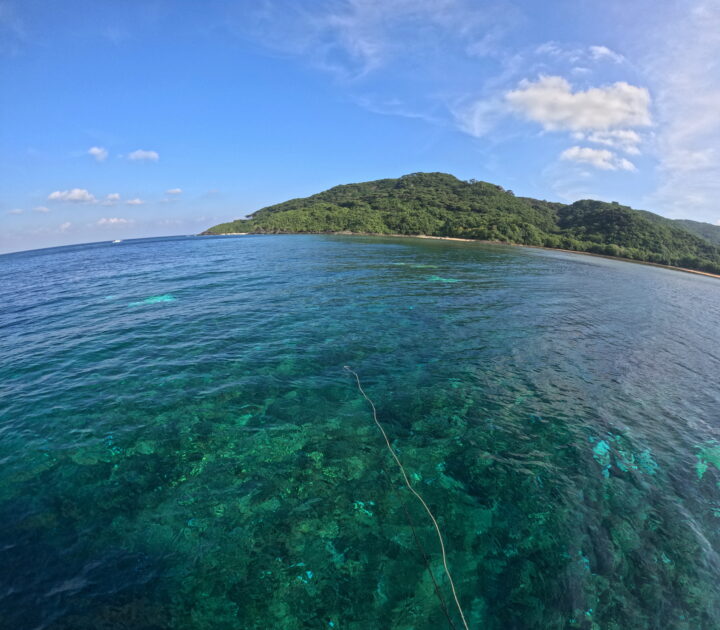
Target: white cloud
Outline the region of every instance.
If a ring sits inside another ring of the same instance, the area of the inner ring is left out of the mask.
[[[585,140],[594,143],[612,147],[633,155],[641,154],[638,146],[641,142],[642,138],[636,131],[625,129],[616,129],[618,130],[601,131],[597,131],[587,134],[581,132],[577,132],[572,136],[579,140]]]
[[[34,211],[41,213],[46,213],[50,212],[50,209],[44,206],[38,206],[34,208]]]
[[[523,80],[517,89],[506,93],[506,100],[512,111],[540,124],[547,130],[594,131],[651,125],[651,118],[649,110],[650,96],[648,90],[622,82],[618,82],[608,86],[573,92],[571,84],[561,76],[542,76],[536,81]]]
[[[138,149],[138,150],[132,152],[128,155],[128,159],[135,161],[155,161],[155,162],[159,160],[159,154],[155,151]]]
[[[616,158],[615,163],[619,169],[634,172],[638,170],[634,163],[625,158]]]
[[[108,156],[108,152],[107,149],[100,147],[92,147],[86,152],[90,155],[94,157],[97,162],[102,162],[106,160]]]
[[[106,207],[116,205],[120,201],[121,197],[119,193],[111,193],[106,195],[105,199],[99,204]]]
[[[134,221],[130,219],[121,218],[117,217],[112,217],[110,218],[102,218],[97,221],[97,225],[100,226],[125,225],[133,223]]]
[[[614,155],[611,151],[603,149],[595,149],[584,147],[574,146],[565,150],[560,156],[562,160],[573,161],[581,163],[587,163],[597,168],[605,170],[615,170],[612,161]]]
[[[618,157],[615,153],[606,149],[597,149],[586,147],[574,146],[563,151],[560,157],[562,160],[588,164],[596,168],[603,170],[620,170],[635,171],[636,167],[627,159]]]
[[[78,203],[92,203],[96,201],[96,198],[88,190],[76,188],[70,190],[53,192],[48,196],[48,200]]]
[[[65,232],[72,226],[72,222],[64,222],[58,227],[59,232]]]
[[[24,213],[24,210],[22,209],[12,209],[6,212],[9,214],[14,215],[19,215]]]
[[[589,47],[590,54],[594,60],[608,59],[616,63],[622,63],[625,59],[622,55],[613,51],[605,46],[595,45]]]
[[[181,188],[174,188],[172,189],[166,190],[166,194],[171,195],[178,195],[183,193],[181,192],[183,192]]]
[[[124,203],[127,205],[131,205],[135,206],[142,205],[146,202],[145,201],[139,198],[136,198],[128,200]]]

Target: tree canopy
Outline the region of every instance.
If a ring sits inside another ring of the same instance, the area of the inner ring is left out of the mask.
[[[474,180],[464,181],[445,173],[414,173],[395,179],[386,179],[338,186],[306,198],[294,199],[258,210],[248,217],[212,227],[202,234],[253,233],[338,233],[425,235],[455,237],[567,249],[720,273],[720,227],[692,221],[674,221],[655,214],[621,205],[593,200],[581,200],[569,205],[515,196],[513,192],[493,184]]]

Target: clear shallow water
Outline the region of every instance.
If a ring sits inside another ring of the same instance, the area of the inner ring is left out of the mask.
[[[720,628],[720,340],[720,283],[714,279],[602,259],[519,248],[418,240],[304,236],[158,239],[62,248],[0,256],[0,627],[20,629],[173,628],[449,628],[420,547],[450,607],[450,595],[429,521],[403,486],[364,401],[342,365],[357,371],[417,488],[435,510],[446,537],[448,560],[471,629],[541,629]]]

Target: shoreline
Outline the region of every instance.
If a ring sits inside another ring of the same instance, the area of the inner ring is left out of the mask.
[[[288,235],[297,235],[308,234],[334,236],[360,236],[427,239],[499,245],[551,251],[556,251],[573,254],[584,255],[656,267],[720,279],[720,275],[702,271],[657,263],[595,253],[533,245],[529,245],[498,241],[452,237],[434,236],[430,235],[386,234],[340,231],[342,232],[281,232],[273,234],[263,233],[243,233],[201,234],[199,236],[263,235],[273,235],[277,234]]]

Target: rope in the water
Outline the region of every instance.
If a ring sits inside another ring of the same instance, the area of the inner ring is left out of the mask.
[[[436,596],[437,596],[442,610],[449,624],[451,630],[456,630],[456,628],[444,597],[431,568],[429,559],[421,542],[416,531],[414,523],[404,502],[400,496],[387,471],[383,467],[382,472],[386,479],[391,490],[396,496],[403,510],[406,521],[412,532],[414,540],[422,558],[427,571],[432,581]]]
[[[367,395],[362,387],[358,374],[348,366],[344,366],[344,369],[353,374],[356,380],[358,388],[363,397],[368,401],[372,409],[373,417],[375,423],[381,432],[389,451],[396,463],[403,477],[406,486],[421,503],[431,520],[437,534],[441,552],[444,570],[449,582],[455,603],[461,618],[465,630],[470,630],[466,620],[458,598],[453,580],[448,566],[444,542],[441,531],[435,517],[425,501],[422,497],[412,486],[404,468],[398,457],[393,449],[386,433],[379,421],[377,417],[377,412],[374,403]]]

